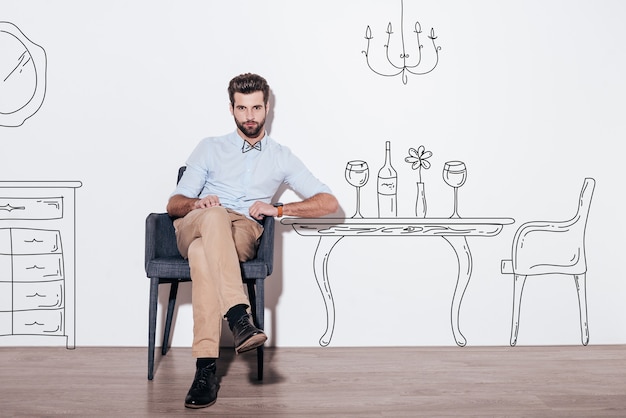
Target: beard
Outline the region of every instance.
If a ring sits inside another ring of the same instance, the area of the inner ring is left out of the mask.
[[[254,122],[254,126],[246,126],[246,123],[250,122],[243,122],[243,123],[236,119],[235,120],[237,127],[249,138],[256,138],[264,131],[265,117],[262,121],[258,122]]]

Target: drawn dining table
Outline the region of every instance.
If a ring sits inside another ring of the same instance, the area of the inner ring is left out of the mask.
[[[448,242],[454,250],[458,261],[457,281],[452,300],[451,311],[451,324],[454,340],[458,346],[465,346],[467,341],[459,329],[459,312],[463,296],[471,277],[473,261],[466,237],[492,237],[498,235],[505,225],[515,223],[513,218],[282,218],[281,223],[292,227],[301,236],[320,237],[314,256],[314,274],[323,297],[326,309],[327,320],[326,329],[319,341],[320,346],[327,346],[331,341],[335,324],[335,308],[328,271],[328,261],[332,250],[341,239],[347,236],[379,236],[406,237],[410,236],[427,237],[439,236]]]

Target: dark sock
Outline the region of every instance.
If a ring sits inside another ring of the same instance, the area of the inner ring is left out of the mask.
[[[247,311],[248,305],[242,304],[231,307],[225,316],[228,322],[230,329],[232,329],[235,323],[236,323],[245,315],[247,315]]]
[[[216,358],[197,358],[196,365],[197,368],[204,368],[216,364]]]

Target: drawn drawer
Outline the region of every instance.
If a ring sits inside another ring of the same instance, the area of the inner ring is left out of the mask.
[[[18,335],[63,335],[63,309],[57,310],[41,310],[19,311],[13,313],[13,334]]]
[[[0,282],[0,312],[8,312],[12,311],[12,284],[5,282]]]
[[[60,254],[42,254],[40,255],[17,255],[13,256],[13,264],[12,268],[13,274],[13,282],[19,282],[52,281],[64,278],[63,267],[63,256]],[[2,265],[0,255],[0,269]]]
[[[12,245],[11,232],[11,228],[0,228],[0,254],[8,255],[12,254]]]
[[[0,197],[0,220],[12,220],[16,219],[33,220],[61,219],[63,216],[63,197],[29,198],[16,198]]]
[[[0,254],[0,282],[12,282],[12,256],[4,254]]]
[[[53,282],[27,283],[14,283],[13,288],[13,311],[44,309],[57,309],[63,307],[64,294],[63,281],[55,281]]]
[[[12,228],[11,231],[12,238],[13,254],[48,254],[61,253],[62,251],[60,231],[54,230],[50,230],[23,228]]]
[[[0,335],[11,335],[12,333],[12,317],[14,315],[10,312],[0,312]]]

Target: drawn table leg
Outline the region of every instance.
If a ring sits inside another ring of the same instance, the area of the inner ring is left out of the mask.
[[[461,347],[466,345],[466,339],[460,331],[459,320],[459,315],[460,307],[464,293],[470,281],[472,270],[472,258],[466,238],[463,236],[446,236],[442,237],[452,246],[456,254],[458,262],[458,271],[457,282],[452,300],[451,313],[451,322],[453,334],[457,345]]]
[[[327,346],[330,342],[334,330],[335,320],[335,307],[327,271],[328,259],[333,248],[344,236],[332,235],[334,236],[321,236],[316,249],[314,257],[314,275],[323,297],[326,309],[327,325],[326,330],[318,342],[322,346]]]

